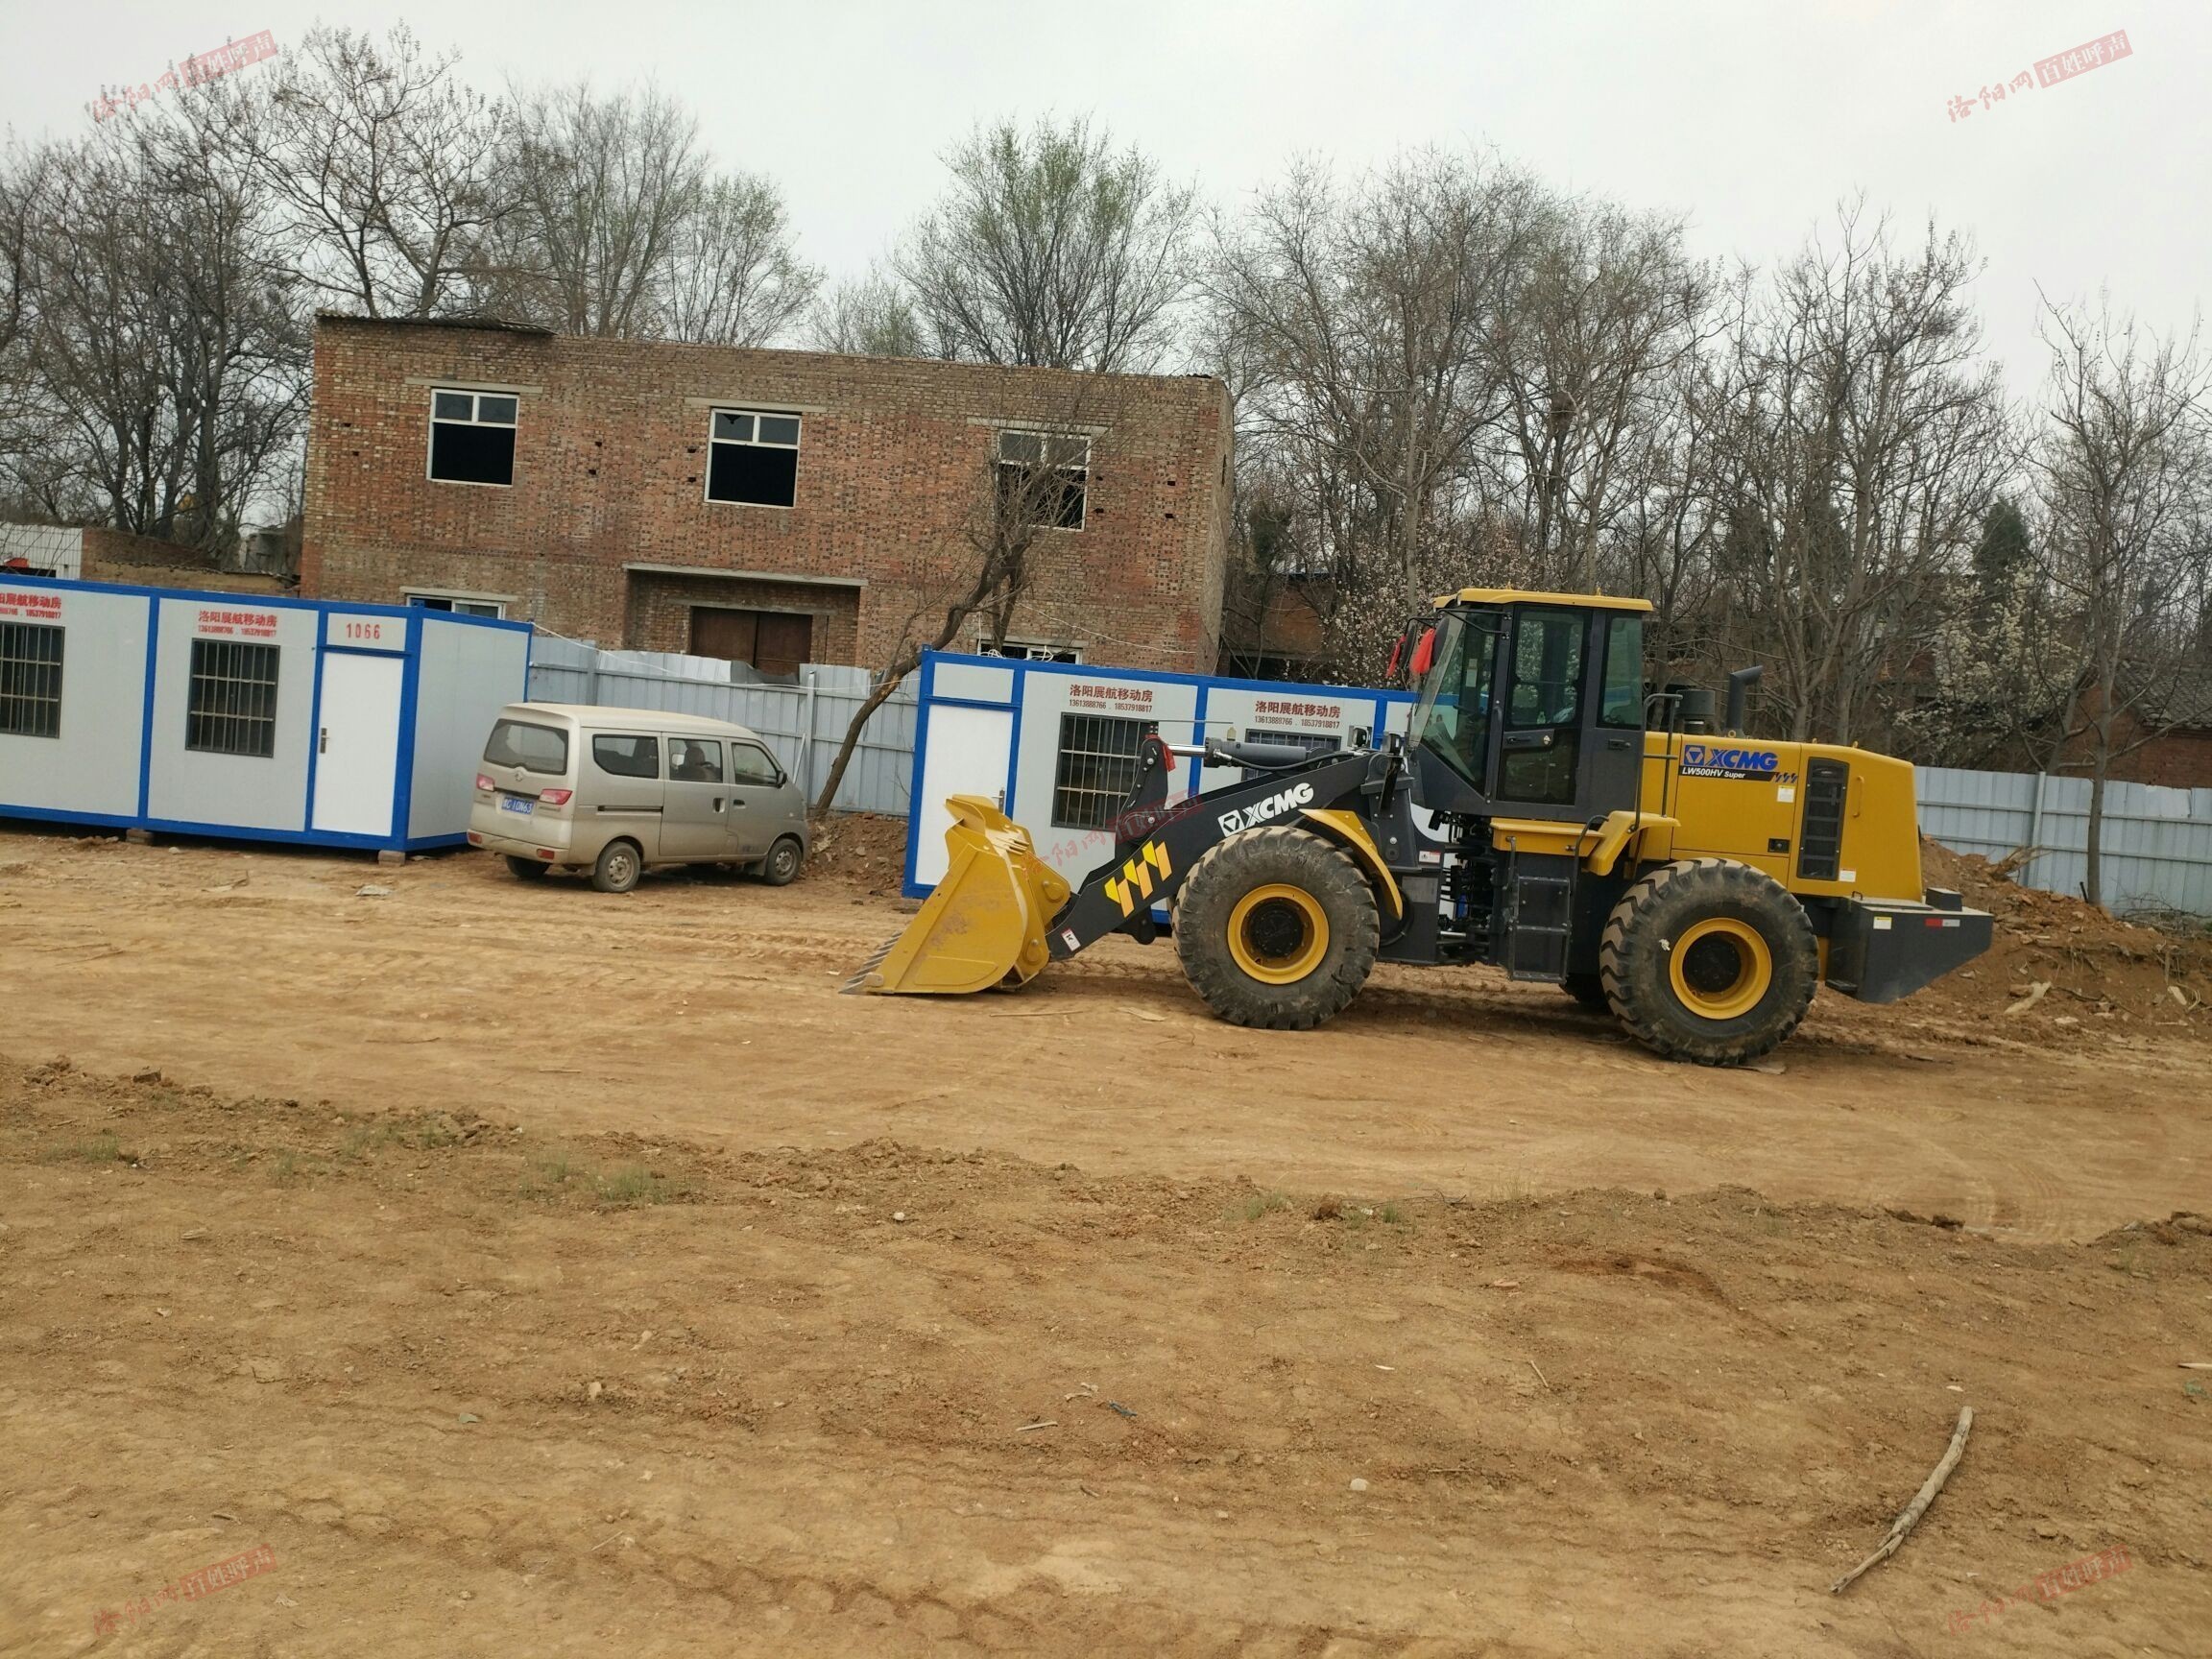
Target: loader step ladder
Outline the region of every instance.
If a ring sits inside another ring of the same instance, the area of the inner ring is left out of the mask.
[[[1573,907],[1575,860],[1563,857],[1515,854],[1509,879],[1511,896],[1502,960],[1511,979],[1558,983],[1567,974]]]

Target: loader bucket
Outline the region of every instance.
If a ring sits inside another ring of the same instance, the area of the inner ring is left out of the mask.
[[[1004,982],[1024,983],[1049,960],[1045,927],[1070,897],[1067,880],[1037,857],[1028,834],[986,798],[963,794],[947,800],[954,820],[945,836],[950,856],[946,875],[902,933],[887,943],[842,987],[845,993],[961,995],[985,990]]]

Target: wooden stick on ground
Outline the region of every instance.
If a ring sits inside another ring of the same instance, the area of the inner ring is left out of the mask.
[[[1884,1542],[1868,1557],[1832,1585],[1832,1594],[1839,1594],[1877,1564],[1892,1555],[1926,1511],[1961,1458],[1973,1419],[1972,1407],[1963,1407],[1946,1453],[1909,1505],[1895,1518]]]

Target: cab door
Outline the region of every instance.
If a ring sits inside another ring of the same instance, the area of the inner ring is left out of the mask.
[[[1590,618],[1587,611],[1527,605],[1516,610],[1507,660],[1491,799],[1497,812],[1579,820],[1583,753],[1585,659]]]

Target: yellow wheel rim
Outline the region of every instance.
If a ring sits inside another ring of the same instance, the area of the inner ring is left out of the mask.
[[[1269,883],[1252,889],[1236,903],[1228,923],[1230,952],[1240,970],[1256,980],[1270,984],[1289,984],[1304,978],[1317,967],[1329,948],[1330,933],[1327,916],[1317,900],[1304,888],[1285,883]]]
[[[1670,981],[1676,997],[1689,1011],[1704,1019],[1721,1021],[1740,1017],[1759,1005],[1774,979],[1771,955],[1765,939],[1751,924],[1733,918],[1717,916],[1694,924],[1675,937],[1669,957]]]

